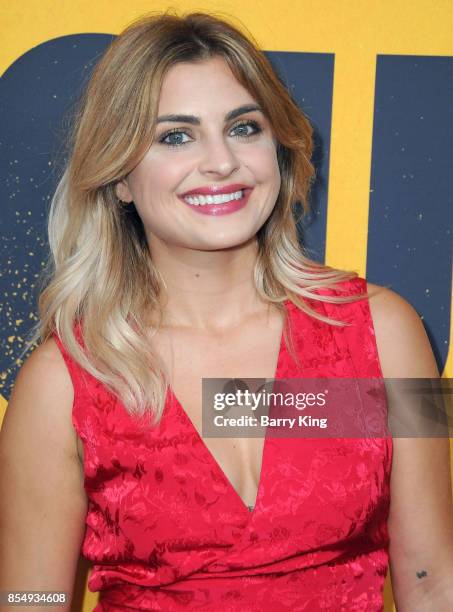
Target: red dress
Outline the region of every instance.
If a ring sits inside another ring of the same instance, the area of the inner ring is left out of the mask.
[[[157,428],[141,427],[127,412],[119,400],[71,359],[55,334],[74,384],[73,424],[84,445],[85,487],[89,502],[82,553],[93,565],[87,588],[101,593],[96,610],[146,610],[173,611],[180,610],[277,612],[282,611],[377,611],[383,609],[383,585],[388,566],[388,537],[389,483],[392,455],[391,437],[335,439],[266,438],[255,510],[250,511],[235,491],[174,395],[169,389],[163,418]],[[296,367],[282,339],[275,378],[320,377],[381,377],[373,327],[367,300],[341,305],[311,302],[321,313],[353,323],[350,327],[334,327],[306,315],[287,300],[286,306],[300,365]],[[363,278],[341,284],[352,294],[366,289]]]

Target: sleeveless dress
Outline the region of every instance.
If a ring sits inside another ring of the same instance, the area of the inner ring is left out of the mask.
[[[109,390],[80,367],[67,353],[58,336],[54,334],[71,376],[74,388],[73,424],[84,445],[84,485],[89,502],[82,553],[93,565],[88,583],[89,591],[101,591],[95,611],[147,610],[171,612],[178,610],[275,612],[358,611],[383,611],[383,586],[388,566],[388,537],[389,485],[392,456],[392,438],[287,438],[265,437],[261,473],[255,507],[250,511],[235,490],[169,388],[162,420],[156,428],[141,426]],[[288,300],[285,305],[299,365],[291,358],[282,336],[275,378],[382,378],[368,299],[342,305],[311,301],[310,306],[331,317],[352,323],[347,327],[335,327],[307,315]],[[344,294],[366,291],[365,280],[358,278],[338,284]],[[325,288],[322,293],[333,295],[338,291]]]

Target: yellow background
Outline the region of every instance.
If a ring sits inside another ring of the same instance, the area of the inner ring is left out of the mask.
[[[16,59],[33,47],[53,38],[80,33],[117,33],[135,17],[147,12],[173,8],[180,12],[199,10],[234,16],[248,28],[262,49],[273,51],[323,52],[335,54],[335,61],[326,248],[326,259],[329,264],[340,268],[355,269],[364,277],[366,269],[366,256],[376,55],[385,54],[453,56],[453,2],[449,0],[252,0],[216,0],[200,2],[176,0],[171,3],[157,1],[125,0],[24,0],[6,3],[0,8],[1,38],[0,73],[4,72]],[[449,350],[444,376],[453,377],[453,326],[451,324]],[[98,596],[87,593],[84,603],[84,610],[92,610]],[[85,578],[82,570],[79,574],[77,590],[78,598],[83,596]],[[392,610],[388,591],[386,597],[386,610]],[[0,422],[5,406],[5,400],[0,408]]]

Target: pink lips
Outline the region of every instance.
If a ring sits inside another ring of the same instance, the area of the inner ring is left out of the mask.
[[[195,212],[206,215],[219,216],[233,213],[243,208],[247,203],[253,189],[246,185],[240,184],[234,184],[226,186],[209,186],[197,188],[180,195],[180,199]],[[233,200],[229,202],[220,204],[190,205],[183,198],[188,196],[203,195],[203,196],[225,194],[233,193],[239,191],[243,191],[243,196],[238,200]]]

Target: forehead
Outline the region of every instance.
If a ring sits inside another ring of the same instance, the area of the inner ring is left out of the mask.
[[[252,94],[238,82],[223,58],[216,57],[201,61],[178,63],[171,67],[165,75],[160,93],[158,114],[180,112],[201,115],[203,111],[216,112],[222,115],[229,110],[242,104],[256,102]]]

